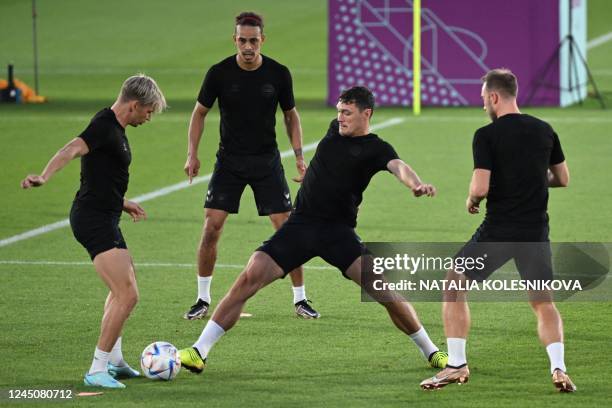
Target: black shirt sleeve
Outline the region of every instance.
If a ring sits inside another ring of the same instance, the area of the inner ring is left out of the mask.
[[[104,146],[112,141],[112,134],[113,136],[111,125],[102,120],[93,120],[88,126],[78,137],[82,138],[88,146],[89,152],[92,152]]]
[[[383,141],[380,145],[379,152],[376,156],[375,170],[379,171],[388,170],[387,166],[390,161],[399,158],[399,157],[395,150],[389,143]]]
[[[476,131],[474,136],[472,145],[473,153],[474,169],[483,169],[492,170],[492,154],[490,145],[489,140],[486,133],[481,129]]]
[[[286,112],[294,108],[295,106],[294,94],[293,93],[292,78],[290,72],[286,67],[282,66],[281,69],[281,85],[279,95],[279,103],[282,110]]]
[[[214,103],[218,96],[219,91],[218,88],[219,81],[216,66],[212,66],[209,70],[206,75],[202,85],[197,99],[199,103],[209,109],[213,107]]]
[[[551,153],[549,165],[554,165],[559,164],[566,160],[557,134],[553,131],[553,145]]]

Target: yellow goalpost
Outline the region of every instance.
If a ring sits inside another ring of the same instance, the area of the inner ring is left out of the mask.
[[[421,81],[421,0],[413,0],[413,48],[412,46],[413,55],[413,115],[420,115],[421,107],[421,91],[420,87]]]

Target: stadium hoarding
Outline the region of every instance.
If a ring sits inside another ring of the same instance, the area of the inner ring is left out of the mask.
[[[395,300],[428,301],[457,300],[448,296],[454,292],[469,292],[468,299],[472,301],[499,302],[534,300],[548,300],[551,295],[554,301],[612,301],[612,281],[610,277],[610,262],[612,251],[612,243],[562,242],[558,243],[540,242],[470,243],[415,243],[398,243],[370,242],[365,244],[368,252],[362,259],[362,301],[391,301]]]
[[[546,106],[565,106],[586,98],[586,71],[583,64],[570,64],[573,58],[578,58],[575,48],[570,54],[569,43],[562,41],[571,33],[580,52],[586,56],[586,0],[517,0],[510,2],[503,0],[464,0],[460,2],[449,0],[423,1],[421,31],[421,96],[423,105],[436,106],[482,106],[480,97],[481,77],[492,68],[505,67],[511,69],[518,77],[520,86],[519,103]],[[329,0],[328,39],[328,105],[334,105],[341,90],[356,85],[364,85],[373,90],[379,106],[408,106],[412,104],[412,0]]]

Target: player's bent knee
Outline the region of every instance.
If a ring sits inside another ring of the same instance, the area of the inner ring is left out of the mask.
[[[467,300],[467,292],[454,289],[447,287],[442,292],[443,302],[461,302]],[[457,286],[465,286],[464,281],[467,281],[467,277],[463,274],[458,273],[453,270],[448,270],[446,276],[446,281],[448,282],[453,281],[457,283]]]
[[[269,255],[263,252],[257,251],[251,257],[244,271],[239,276],[227,295],[234,300],[245,300],[253,296],[257,291],[271,282],[283,276],[283,271],[272,259]]]
[[[262,251],[254,252],[249,261],[245,270],[248,278],[255,281],[260,282],[264,285],[285,275],[282,269],[270,255]]]
[[[134,292],[136,293],[131,293],[129,296],[124,299],[125,308],[131,311],[137,304],[139,300],[139,296],[138,292]]]
[[[223,224],[216,223],[214,222],[210,222],[206,221],[203,234],[202,245],[211,244],[209,243],[216,244],[221,234],[223,228]]]
[[[119,290],[113,293],[115,300],[125,308],[131,310],[135,307],[139,300],[139,291],[136,285],[132,283],[126,285]]]
[[[235,282],[226,296],[234,301],[245,301],[256,294],[261,287],[261,285],[258,280],[256,276],[250,275],[250,277],[246,270],[240,274]]]
[[[212,233],[219,233],[222,229],[224,225],[224,222],[212,219],[213,218],[207,218],[205,222],[204,229],[205,232]]]
[[[130,295],[129,299],[133,307],[139,302],[140,298],[139,292],[138,288],[134,287],[136,288],[130,293]]]

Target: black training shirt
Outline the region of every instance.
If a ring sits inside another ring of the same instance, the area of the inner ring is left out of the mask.
[[[487,198],[486,220],[491,223],[539,224],[547,222],[548,184],[547,171],[549,166],[561,163],[565,160],[558,136],[548,123],[526,114],[506,114],[490,124],[477,130],[473,140],[473,148],[474,168],[491,170],[490,188]]]
[[[272,59],[262,55],[262,64],[257,70],[249,71],[241,69],[236,60],[236,54],[211,67],[204,79],[197,102],[210,109],[218,98],[221,119],[220,126],[220,149],[231,154],[256,154],[272,152],[277,149],[275,128],[277,104],[280,104],[282,111],[288,111],[295,107],[291,75],[287,68]]]
[[[124,129],[118,122],[114,112],[109,108],[105,108],[95,115],[86,129],[78,136],[85,141],[90,151],[81,158],[81,168],[80,187],[75,199],[77,203],[86,207],[117,213],[121,213],[123,206],[123,199],[128,186],[129,176],[128,170],[131,160],[131,151]]]
[[[387,169],[387,163],[399,157],[392,146],[374,134],[358,137],[344,137],[339,134],[339,126],[337,120],[333,120],[326,135],[319,143],[314,156],[308,168],[297,197],[294,212],[315,218],[323,219],[346,224],[352,227],[356,227],[357,209],[362,200],[362,195],[374,175],[378,172]]]

